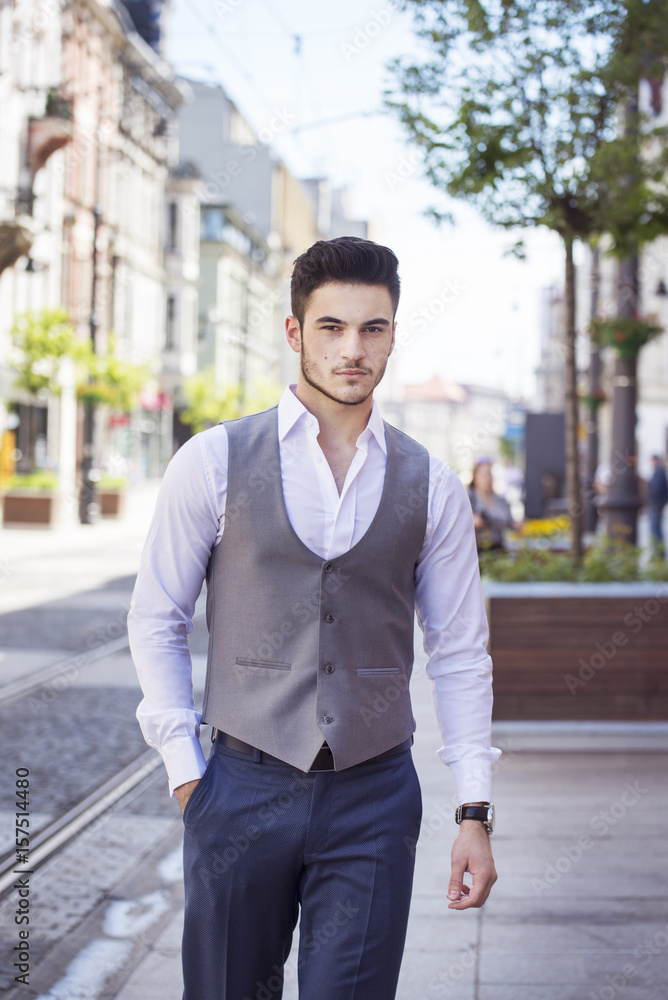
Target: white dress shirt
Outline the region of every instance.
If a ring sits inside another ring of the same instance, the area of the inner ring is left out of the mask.
[[[206,763],[198,739],[201,716],[194,708],[191,660],[186,640],[211,553],[224,531],[227,483],[228,437],[222,424],[194,436],[175,454],[165,474],[142,556],[128,620],[131,650],[144,696],[136,713],[146,742],[161,753],[168,773],[170,792],[184,782],[202,777]],[[449,467],[430,455],[427,528],[416,571],[415,607],[428,659],[427,672],[432,681],[436,711],[444,744],[437,753],[450,769],[458,802],[491,801],[491,768],[501,751],[490,747],[491,689],[491,661],[486,651],[488,632],[479,574],[471,509],[465,488]],[[380,501],[386,465],[386,447],[383,421],[375,401],[367,426],[357,439],[357,449],[340,494],[318,441],[319,423],[288,387],[278,404],[278,428],[282,483],[289,520],[300,539],[324,560],[337,557],[355,545],[370,526]]]

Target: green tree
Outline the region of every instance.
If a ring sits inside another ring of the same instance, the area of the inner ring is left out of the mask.
[[[12,340],[17,353],[13,365],[16,375],[16,386],[30,394],[34,398],[45,392],[57,394],[60,390],[58,376],[62,358],[80,357],[79,345],[74,328],[65,310],[59,308],[25,312],[17,316],[11,331]]]
[[[265,409],[275,404],[280,397],[281,389],[274,384],[266,381],[259,382],[246,393],[242,404],[241,397],[241,388],[239,384],[228,384],[223,386],[216,384],[214,369],[211,367],[186,379],[183,385],[183,395],[187,405],[180,415],[183,422],[192,428],[193,432],[197,433],[222,421],[235,418]]]
[[[417,35],[424,49],[424,58],[400,57],[392,66],[394,85],[385,98],[423,154],[426,177],[445,194],[472,202],[491,223],[508,229],[544,226],[558,233],[565,247],[565,272],[566,464],[573,555],[580,558],[583,508],[577,456],[578,402],[576,385],[574,243],[609,232],[614,253],[624,255],[668,229],[668,201],[664,181],[668,164],[667,129],[653,129],[650,142],[644,119],[638,114],[635,130],[619,129],[620,114],[641,76],[655,78],[663,69],[668,51],[668,0],[484,0],[406,0],[404,7],[413,11]],[[431,212],[437,220],[447,217],[437,208]]]
[[[116,356],[116,345],[114,336],[110,333],[108,337],[107,348],[104,353],[95,353],[92,348],[91,340],[87,340],[81,344],[78,357],[81,363],[80,377],[77,383],[77,397],[84,403],[96,403],[107,406],[116,412],[129,413],[136,408],[140,393],[150,377],[150,373],[146,365],[138,365],[127,362]]]
[[[182,422],[191,427],[194,434],[227,419],[234,419],[241,415],[239,403],[239,387],[234,385],[222,387],[216,385],[214,368],[210,368],[197,373],[184,381],[182,388],[183,395],[186,405],[180,415]]]
[[[60,393],[59,374],[63,358],[78,357],[79,346],[74,328],[65,310],[58,308],[24,312],[16,316],[11,331],[11,335],[15,353],[12,359],[12,366],[16,374],[15,385],[29,395],[33,401],[28,408],[28,448],[24,459],[32,464],[37,433],[37,405],[40,395]]]

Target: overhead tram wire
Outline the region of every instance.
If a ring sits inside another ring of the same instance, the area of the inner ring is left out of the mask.
[[[252,88],[266,110],[271,111],[271,107],[266,96],[258,86],[253,76],[249,74],[245,65],[222,40],[215,25],[210,22],[201,12],[192,0],[183,0],[183,2],[211,37],[220,50]]]
[[[272,14],[277,22],[282,28],[285,33],[293,41],[294,49],[294,53],[298,58],[301,54],[302,48],[303,35],[293,31],[288,23],[279,7],[271,0],[263,0],[263,3]]]
[[[291,131],[294,133],[308,129],[322,127],[357,118],[362,117],[381,116],[386,114],[385,110],[379,109],[374,110],[349,112],[335,117],[307,122],[299,125],[292,126]]]
[[[284,32],[294,43],[294,54],[298,57],[301,71],[308,71],[304,63],[304,52],[302,46],[304,35],[295,33],[292,29],[281,10],[273,0],[262,0],[263,4],[271,13]],[[292,126],[291,130],[293,134],[309,129],[333,124],[358,117],[364,117],[385,114],[380,110],[368,110],[370,111],[348,113],[328,119],[321,119]]]
[[[272,0],[262,0],[265,6],[281,29],[291,41],[293,46],[293,54],[295,58],[294,87],[294,101],[298,122],[303,118],[303,96],[306,89],[304,85],[306,72],[303,47],[303,36],[293,30],[277,4]]]

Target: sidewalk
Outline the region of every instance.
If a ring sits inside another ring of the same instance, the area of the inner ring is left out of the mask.
[[[92,588],[112,579],[136,573],[139,557],[154,508],[159,486],[159,481],[148,481],[128,491],[124,515],[118,519],[101,519],[93,525],[82,525],[75,522],[48,529],[23,527],[9,528],[0,527],[0,614]]]
[[[24,528],[0,528],[0,615],[4,615],[0,640],[0,686],[65,659],[72,653],[86,648],[86,640],[109,641],[125,631],[125,618],[142,548],[154,507],[159,483],[150,482],[128,492],[125,516],[117,520],[101,520],[93,525],[72,524],[49,530]],[[79,622],[68,641],[63,639],[62,623]],[[31,609],[39,605],[43,608],[39,615],[32,614]]]

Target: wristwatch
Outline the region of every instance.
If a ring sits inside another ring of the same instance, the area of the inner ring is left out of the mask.
[[[461,805],[457,807],[455,815],[455,823],[460,824],[462,820],[467,820],[471,819],[481,821],[487,830],[488,834],[492,834],[494,829],[494,805],[490,803],[481,806],[473,805]]]

